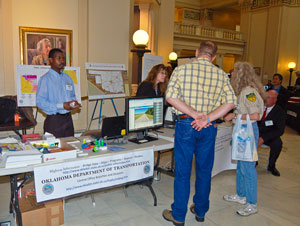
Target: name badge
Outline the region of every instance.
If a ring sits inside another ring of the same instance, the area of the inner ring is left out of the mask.
[[[267,120],[269,121],[265,121],[265,125],[268,126],[273,126],[273,121],[271,120]]]
[[[68,91],[72,91],[73,88],[72,85],[68,84],[66,86],[66,90]]]

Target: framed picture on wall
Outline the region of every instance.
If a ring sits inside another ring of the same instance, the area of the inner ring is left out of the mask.
[[[261,74],[261,67],[254,67],[254,68],[256,75],[260,76]]]
[[[72,65],[72,30],[66,30],[45,28],[25,27],[19,27],[20,45],[20,49],[21,63],[31,65],[49,65],[48,59],[49,51],[53,48],[57,48],[61,49],[64,53],[67,67]]]

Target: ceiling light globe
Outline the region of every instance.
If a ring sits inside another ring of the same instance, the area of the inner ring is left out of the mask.
[[[288,64],[288,68],[292,69],[296,67],[296,63],[294,62],[289,62]]]
[[[147,32],[143,30],[137,30],[133,35],[133,40],[134,44],[138,47],[146,47],[147,44],[149,40],[149,36]]]
[[[177,59],[177,54],[175,52],[171,52],[169,55],[169,60],[172,61],[176,61]]]

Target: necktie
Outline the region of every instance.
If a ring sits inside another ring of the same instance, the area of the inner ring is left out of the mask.
[[[265,119],[267,111],[267,107],[266,107],[263,113],[263,115],[260,121],[263,122]]]

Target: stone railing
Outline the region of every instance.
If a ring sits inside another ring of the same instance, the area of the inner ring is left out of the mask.
[[[174,33],[177,34],[187,35],[205,37],[210,38],[214,38],[226,40],[233,40],[242,41],[242,33],[237,31],[224,29],[213,27],[207,26],[195,25],[179,23],[174,23]]]

